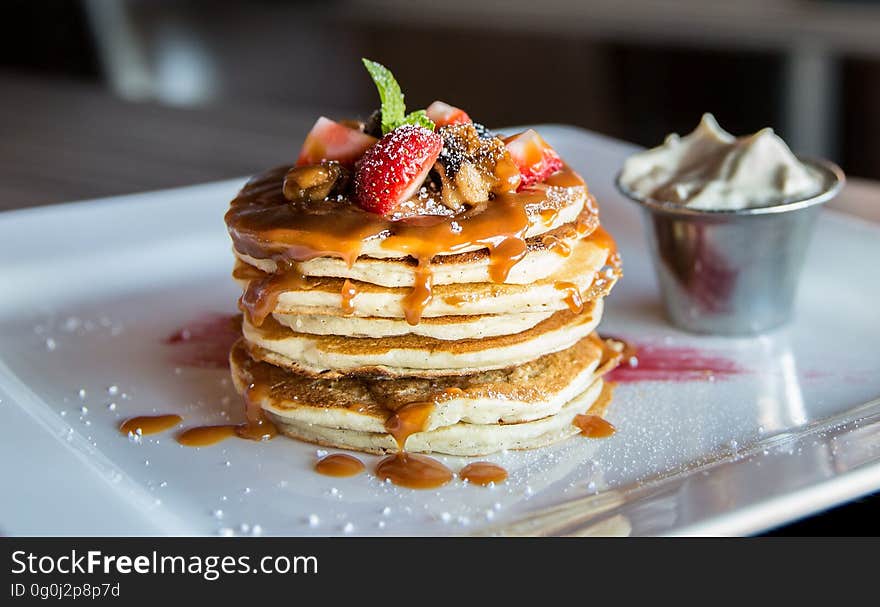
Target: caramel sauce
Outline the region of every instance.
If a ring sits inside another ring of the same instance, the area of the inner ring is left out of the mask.
[[[365,470],[365,466],[361,460],[350,455],[338,453],[339,454],[331,454],[321,458],[315,463],[315,470],[319,473],[327,476],[336,477],[348,477],[357,475]]]
[[[176,439],[179,444],[190,447],[203,447],[212,445],[232,437],[236,435],[236,425],[208,425],[193,427],[185,430],[178,434]]]
[[[486,486],[493,483],[497,484],[506,480],[508,476],[507,471],[499,465],[488,462],[475,462],[465,466],[459,473],[459,477],[463,480],[475,485]]]
[[[492,281],[499,283],[504,282],[507,278],[512,267],[526,255],[527,251],[527,245],[526,241],[523,237],[522,239],[504,239],[497,246],[491,245],[488,247],[490,251],[489,276]]]
[[[607,381],[603,385],[602,391],[596,400],[585,414],[579,414],[575,416],[572,423],[581,430],[581,435],[591,438],[605,438],[611,436],[616,432],[616,428],[609,422],[601,417],[610,403],[613,393],[614,383]]]
[[[609,251],[609,259],[618,254],[616,243],[612,236],[600,225],[599,225],[584,239],[596,245]]]
[[[566,292],[564,300],[572,313],[578,314],[582,312],[584,308],[584,300],[579,288],[575,283],[566,281],[559,281],[554,284],[555,289]]]
[[[563,257],[568,257],[571,252],[571,247],[569,243],[564,240],[552,235],[548,235],[542,239],[542,243],[551,251]]]
[[[443,297],[443,301],[447,304],[453,306],[459,306],[463,303],[467,301],[466,297],[458,295],[453,295],[449,296]]]
[[[149,435],[163,432],[179,424],[182,420],[181,416],[174,414],[166,414],[168,415],[145,416],[134,417],[124,421],[119,428],[119,430],[122,434],[137,433],[139,429],[141,435]]]
[[[545,209],[540,212],[540,216],[545,226],[551,226],[555,221],[558,215],[559,211],[556,209]]]
[[[269,440],[275,437],[278,433],[277,427],[266,417],[261,405],[261,401],[264,396],[263,391],[267,390],[265,381],[258,384],[252,384],[246,389],[244,398],[246,419],[245,423],[236,426],[236,435],[243,439],[259,441]]]
[[[616,430],[612,424],[601,417],[596,415],[584,414],[579,414],[573,419],[573,424],[579,428],[582,435],[591,438],[605,438],[614,434]]]
[[[385,429],[396,441],[399,451],[381,460],[376,467],[375,474],[383,480],[387,479],[399,486],[416,489],[427,489],[439,487],[451,481],[454,475],[445,465],[435,459],[426,456],[407,453],[404,449],[407,440],[411,435],[424,430],[428,419],[435,406],[434,402],[413,402],[405,405],[395,411],[385,422]],[[447,391],[449,397],[455,392]]]
[[[415,285],[403,300],[404,313],[408,324],[415,326],[420,322],[422,312],[432,298],[432,285],[433,275],[430,266],[430,262],[420,258],[415,274]]]
[[[549,176],[542,184],[547,187],[568,188],[581,186],[585,186],[583,179],[566,165],[564,168]]]
[[[352,300],[359,292],[356,286],[348,279],[345,279],[341,292],[341,308],[344,314],[349,315],[354,314],[354,309],[352,304]]]
[[[418,264],[412,293],[405,300],[406,319],[413,325],[420,320],[422,311],[432,298],[431,259],[440,254],[454,254],[473,247],[487,248],[490,256],[490,276],[493,281],[504,282],[511,268],[526,254],[527,246],[525,238],[529,225],[529,210],[546,201],[548,188],[584,188],[583,180],[568,167],[552,175],[543,183],[518,193],[499,194],[489,203],[455,215],[424,215],[394,219],[365,211],[346,200],[333,199],[316,202],[290,202],[283,195],[283,179],[289,167],[280,167],[250,180],[232,202],[225,219],[236,250],[257,259],[273,259],[280,268],[290,268],[297,263],[320,257],[335,257],[352,266],[362,252],[364,242],[380,240],[383,248],[415,259]],[[299,278],[298,273],[278,270],[284,278],[268,279],[248,288],[241,304],[256,325],[271,312],[285,283],[295,289]]]
[[[176,438],[177,442],[182,445],[192,447],[200,447],[209,446],[234,436],[247,440],[260,441],[270,440],[278,434],[277,427],[266,417],[260,404],[266,389],[267,381],[259,381],[260,389],[253,383],[246,389],[244,397],[245,405],[245,422],[241,424],[214,425],[192,427],[180,433]]]
[[[266,277],[267,274],[258,268],[242,262],[237,262],[233,269],[232,275],[235,280],[257,280]]]
[[[403,406],[392,414],[385,422],[385,429],[396,441],[398,446],[401,451],[405,448],[406,441],[411,435],[424,430],[427,421],[435,406],[433,402],[416,402],[407,404]]]
[[[261,326],[268,315],[272,313],[277,304],[280,294],[285,291],[303,288],[307,284],[304,278],[294,264],[287,271],[263,276],[258,279],[249,282],[240,300],[240,305],[243,311],[247,312],[249,320],[257,327]],[[346,297],[343,293],[343,303]]]
[[[383,480],[389,480],[396,485],[414,489],[433,489],[449,483],[453,478],[453,473],[439,461],[429,457],[401,451],[386,457],[379,462],[375,471],[376,476]]]

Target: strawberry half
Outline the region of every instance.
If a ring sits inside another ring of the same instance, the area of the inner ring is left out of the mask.
[[[532,128],[503,140],[514,162],[519,169],[523,179],[517,191],[543,181],[552,174],[560,170],[563,166],[562,160],[552,147]]]
[[[423,127],[412,125],[403,125],[387,134],[365,153],[358,163],[354,180],[355,199],[360,206],[366,210],[383,215],[391,215],[400,203],[412,197],[423,183],[429,171],[437,159],[442,147],[442,138],[437,134]]]
[[[307,136],[304,142],[297,161],[297,166],[317,164],[324,160],[336,161],[345,166],[353,166],[366,150],[376,143],[377,139],[360,131],[336,122],[325,117],[320,117],[316,122]]]
[[[437,128],[450,125],[458,124],[471,123],[472,121],[468,114],[459,108],[450,105],[444,102],[438,100],[433,102],[426,110],[427,115],[435,124]]]

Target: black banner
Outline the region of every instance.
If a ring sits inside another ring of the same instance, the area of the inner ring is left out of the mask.
[[[471,598],[473,589],[490,590],[496,598],[509,593],[521,599],[529,595],[568,593],[590,599],[606,595],[620,599],[647,591],[654,598],[692,592],[696,586],[713,585],[728,598],[747,590],[778,588],[783,582],[789,597],[807,587],[801,585],[820,581],[825,589],[834,579],[845,580],[847,593],[872,580],[875,549],[880,546],[877,538],[843,540],[782,538],[744,539],[665,539],[365,538],[4,538],[0,540],[3,556],[0,605],[28,605],[49,601],[108,602],[125,605],[146,600],[179,602],[181,596],[215,604],[264,602],[275,597],[291,604],[298,597],[325,596],[327,604],[337,605],[344,599],[384,603],[383,597]]]

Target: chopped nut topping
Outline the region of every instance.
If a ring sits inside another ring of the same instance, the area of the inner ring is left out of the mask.
[[[516,189],[515,179],[519,173],[512,161],[503,142],[498,137],[487,137],[471,123],[445,126],[439,129],[444,145],[435,168],[441,179],[441,202],[452,209],[458,209],[465,204],[474,204],[488,200],[492,195]]]
[[[311,202],[323,200],[329,197],[332,193],[344,190],[349,178],[348,172],[337,162],[331,161],[325,161],[319,164],[300,166],[295,167],[289,170],[285,177],[283,187],[283,195],[292,202],[304,201]]]

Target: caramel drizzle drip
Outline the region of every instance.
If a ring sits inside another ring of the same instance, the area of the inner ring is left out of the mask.
[[[406,441],[411,435],[424,430],[428,420],[435,407],[434,401],[408,403],[392,414],[386,421],[384,426],[386,431],[394,438],[400,451],[405,449]]]
[[[564,300],[570,311],[576,314],[580,314],[584,309],[585,303],[581,292],[579,288],[575,283],[566,281],[559,281],[554,284],[555,290],[565,291],[566,293]]]
[[[489,272],[489,276],[492,281],[498,283],[503,283],[507,278],[513,266],[521,260],[527,254],[527,244],[524,236],[520,237],[505,237],[498,243],[486,243],[490,253]]]
[[[568,257],[571,252],[571,245],[564,240],[552,235],[549,235],[542,238],[542,242],[550,251],[554,252],[562,257]]]
[[[436,459],[421,455],[408,453],[404,449],[407,439],[412,435],[425,429],[429,418],[435,407],[435,403],[430,401],[409,403],[395,411],[385,422],[385,429],[395,439],[398,448],[397,452],[382,459],[377,465],[375,472],[376,476],[384,480],[388,480],[397,485],[417,489],[426,489],[439,487],[451,481],[454,476],[450,470]]]
[[[354,312],[354,308],[352,303],[354,298],[359,292],[358,288],[353,284],[351,280],[345,279],[341,292],[341,309],[345,315],[352,315]]]
[[[552,226],[558,216],[558,209],[545,209],[540,212],[541,219],[545,226]]]
[[[244,395],[246,422],[236,426],[236,435],[244,439],[258,441],[270,440],[278,434],[277,427],[266,417],[261,404],[267,390],[266,384],[262,382],[258,384],[252,383],[246,390]]]
[[[590,438],[605,438],[611,436],[616,432],[616,428],[602,416],[607,409],[612,399],[614,383],[606,381],[599,396],[586,413],[576,415],[571,423],[580,429],[581,435]]]
[[[611,260],[613,257],[618,255],[618,251],[616,243],[613,237],[600,224],[584,239],[596,245],[609,251],[608,259]]]
[[[308,283],[295,264],[287,264],[289,269],[249,281],[248,285],[240,299],[240,307],[247,315],[250,321],[257,327],[261,326],[268,315],[274,311],[281,293],[290,290],[305,288]],[[345,301],[345,289],[343,289],[343,304]]]
[[[295,269],[295,264],[324,256],[340,258],[351,268],[361,254],[364,242],[381,239],[381,247],[414,258],[418,263],[414,278],[414,287],[404,301],[405,315],[408,322],[416,325],[432,297],[432,259],[439,254],[453,254],[475,247],[488,248],[490,257],[490,279],[495,282],[504,282],[513,266],[525,256],[527,249],[525,237],[530,224],[527,207],[546,198],[549,188],[583,187],[583,180],[567,167],[547,179],[544,184],[517,194],[501,194],[483,208],[455,216],[416,216],[395,221],[363,210],[346,201],[323,201],[319,204],[290,202],[284,198],[282,190],[283,179],[288,167],[280,167],[248,182],[232,203],[226,215],[226,222],[237,251],[255,258],[275,260],[281,277],[260,279],[248,285],[240,304],[257,327],[273,309],[280,293],[286,290],[303,288],[303,278]],[[546,222],[552,214],[542,212],[542,217]],[[343,295],[343,309],[347,306]]]
[[[404,299],[403,304],[405,317],[408,323],[413,326],[418,324],[421,319],[421,315],[425,308],[430,302],[432,298],[433,274],[429,260],[421,258],[415,271],[415,282],[414,286]]]

